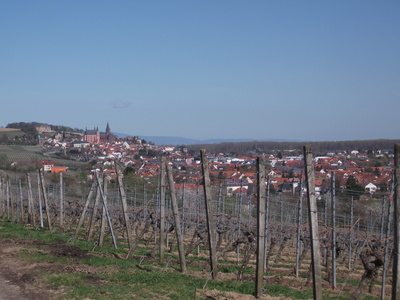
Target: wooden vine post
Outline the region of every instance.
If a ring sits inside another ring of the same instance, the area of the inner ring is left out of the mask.
[[[313,162],[313,158],[310,145],[305,145],[304,148],[305,166],[306,170],[305,175],[306,175],[307,189],[308,211],[310,233],[312,262],[313,289],[314,299],[318,300],[322,300],[322,278],[320,260],[320,254],[319,231],[318,225],[317,206],[317,200],[315,190],[315,178]]]
[[[6,195],[7,214],[7,219],[10,220],[11,218],[10,207],[11,209],[11,203],[10,186],[10,178],[7,178]]]
[[[98,184],[97,186],[97,190],[95,200],[93,207],[92,213],[90,219],[89,227],[87,237],[87,241],[90,241],[92,237],[96,221],[96,214],[97,214],[100,197],[100,188]],[[106,188],[103,182],[103,188],[104,189]],[[101,179],[102,183],[103,181],[102,177]]]
[[[203,182],[205,201],[206,217],[207,221],[208,239],[210,258],[211,271],[212,279],[216,280],[218,272],[217,268],[216,247],[216,227],[212,211],[211,202],[211,192],[209,172],[208,161],[206,156],[206,152],[203,148],[200,152],[201,154],[202,169],[203,177]]]
[[[263,286],[264,264],[265,251],[266,213],[265,176],[265,169],[264,162],[263,158],[258,157],[257,160],[258,184],[257,197],[257,246],[256,271],[255,294],[258,299],[263,293]]]
[[[59,185],[60,183],[60,227],[63,228],[64,222],[64,196],[63,179],[63,172],[60,172]]]
[[[4,178],[0,178],[0,190],[1,204],[0,206],[1,210],[1,216],[4,217],[5,208],[4,195],[5,194],[4,191]]]
[[[384,247],[385,245],[384,252],[384,264],[382,274],[381,295],[381,299],[384,299],[386,294],[386,277],[388,272],[389,262],[389,250],[388,246],[389,242],[391,225],[391,220],[392,214],[391,216],[392,208],[392,202],[394,201],[389,201],[387,217],[386,222],[386,231],[385,240]],[[392,183],[393,185],[393,180]]]
[[[11,210],[10,221],[15,222],[15,219],[14,219],[16,215],[15,214],[15,204],[17,203],[14,203],[16,199],[13,197],[13,193],[12,182],[11,178],[9,178],[9,201],[10,205],[9,206]]]
[[[300,176],[300,181],[299,186],[300,186],[298,198],[298,203],[297,212],[298,210],[297,217],[297,229],[296,250],[296,260],[295,273],[297,279],[299,276],[299,270],[301,246],[301,241],[302,227],[301,229],[302,221],[302,212],[303,194],[302,189],[303,187],[302,176]]]
[[[170,189],[171,194],[171,198],[173,213],[175,225],[176,238],[178,243],[179,258],[180,260],[181,270],[184,274],[186,272],[186,268],[185,255],[184,250],[183,237],[180,231],[181,227],[180,222],[178,207],[175,190],[171,166],[168,165],[167,169]]]
[[[36,216],[34,215],[34,211],[33,196],[31,182],[30,176],[28,173],[26,174],[28,186],[28,223],[31,224],[36,227]]]
[[[98,190],[100,193],[102,197],[102,209],[100,223],[100,231],[98,239],[98,246],[101,247],[103,246],[106,226],[107,221],[106,212],[106,208],[104,205],[104,200],[107,200],[108,188],[108,180],[103,176],[102,175],[103,185],[99,185]]]
[[[166,169],[166,165],[165,158],[166,157],[162,156],[161,160],[161,164],[160,185],[160,238],[159,259],[160,263],[164,263],[165,243],[165,199],[166,183],[165,179]]]
[[[40,186],[41,186],[40,181],[40,177],[39,170],[37,170],[37,187],[38,191],[37,196],[38,194],[39,209],[40,227],[41,228],[43,228],[44,227],[43,212],[42,198],[42,194]]]
[[[104,193],[102,186],[101,181],[99,177],[98,171],[96,169],[95,174],[96,178],[99,189],[103,202],[103,218],[102,223],[104,219],[104,215],[106,216],[112,237],[113,244],[115,249],[117,249],[117,244],[113,229],[112,224],[107,205],[107,198],[105,195],[106,188],[104,188]],[[104,180],[104,184],[106,185],[106,180]]]
[[[395,144],[395,157],[394,180],[394,195],[393,199],[394,209],[394,232],[393,257],[393,268],[392,291],[392,300],[396,300],[400,299],[400,268],[399,261],[400,241],[399,237],[400,227],[399,219],[400,199],[400,187],[399,183],[400,173],[400,144]]]
[[[22,224],[24,221],[25,214],[24,211],[23,196],[22,189],[22,184],[21,180],[18,180],[19,191],[20,201],[19,200],[19,205],[17,205],[17,211],[19,208],[19,214],[18,216],[20,216]],[[18,220],[19,217],[17,217]]]
[[[336,183],[336,179],[334,171],[332,174],[331,189],[331,196],[332,226],[331,234],[332,242],[332,280],[331,285],[332,283],[332,289],[335,290],[336,288],[336,257]],[[351,239],[350,242],[351,244]]]
[[[74,239],[76,239],[79,233],[80,229],[83,224],[86,214],[88,208],[90,203],[90,200],[96,189],[97,185],[96,181],[94,180],[92,183],[91,187],[86,200],[85,204],[76,228],[74,236]]]
[[[351,270],[352,266],[352,255],[353,257],[352,250],[352,242],[351,244],[352,238],[352,229],[354,225],[354,198],[352,195],[351,199],[350,208],[350,217],[349,236],[349,243],[348,250],[349,254],[348,255],[348,269]],[[358,221],[358,227],[360,223]]]
[[[266,232],[265,230],[264,247],[265,248],[264,255],[264,270],[266,269],[267,265],[267,250],[268,233],[267,229],[269,225],[269,218],[270,202],[270,198],[271,182],[269,178],[270,177],[267,177],[267,181],[266,198],[266,205],[265,222],[265,226]]]
[[[7,198],[7,183],[6,178],[2,178],[2,195],[3,199],[2,204],[2,216],[4,217],[6,216]]]
[[[181,209],[182,223],[181,225],[182,227],[181,232],[184,240],[185,232],[185,180],[183,180],[182,187],[182,196]]]
[[[128,208],[127,204],[125,191],[123,185],[122,176],[122,172],[118,169],[117,164],[115,164],[115,168],[117,173],[117,178],[119,191],[119,195],[121,199],[122,208],[123,210],[123,214],[126,230],[128,240],[129,248],[130,250],[133,245],[133,242],[131,230],[131,226],[128,212]]]
[[[387,198],[388,197],[384,196],[382,201],[381,210],[381,216],[380,233],[379,238],[382,240],[384,236],[384,230],[385,214],[385,210],[387,199]]]
[[[40,183],[45,206],[46,213],[49,230],[52,231],[52,226],[50,212],[50,208],[48,203],[47,194],[45,190],[45,186],[43,173],[41,169],[39,170],[40,178]]]

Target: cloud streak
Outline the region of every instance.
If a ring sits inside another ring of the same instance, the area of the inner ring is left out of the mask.
[[[129,107],[131,104],[131,102],[126,102],[118,100],[114,100],[112,103],[112,107],[115,109],[121,109]]]

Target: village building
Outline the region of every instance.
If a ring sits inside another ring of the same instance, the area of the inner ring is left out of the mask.
[[[90,142],[86,141],[76,141],[73,143],[73,147],[76,148],[86,148],[90,146]]]
[[[109,143],[113,143],[116,139],[116,135],[115,137],[111,132],[110,127],[108,121],[107,124],[105,133],[99,131],[98,127],[92,130],[87,130],[86,128],[83,138],[83,140],[91,144]]]
[[[50,172],[52,167],[54,167],[54,164],[52,160],[42,160],[38,162],[40,163],[38,164],[42,165],[42,170],[45,172]]]
[[[53,166],[52,168],[51,166],[51,173],[67,173],[68,167],[57,167]]]

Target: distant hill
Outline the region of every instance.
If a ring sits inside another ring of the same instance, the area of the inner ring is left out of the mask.
[[[254,139],[208,139],[204,140],[180,137],[160,136],[139,136],[138,137],[147,141],[147,142],[151,142],[157,145],[170,145],[174,146],[179,145],[185,145],[208,144],[214,144],[230,142],[235,143],[246,142],[257,141]],[[287,141],[289,140],[275,139],[267,139],[263,140],[257,140],[258,141]],[[119,137],[126,137],[129,135],[118,133],[112,133]]]
[[[174,146],[181,145],[185,145],[192,150],[197,151],[203,148],[215,153],[222,152],[238,152],[242,153],[252,151],[260,152],[292,150],[292,153],[302,153],[302,149],[305,144],[310,144],[315,153],[326,153],[327,151],[348,150],[358,149],[359,150],[388,150],[392,152],[394,144],[400,143],[400,140],[392,139],[359,140],[325,141],[306,141],[282,139],[244,139],[207,139],[205,140],[180,137],[160,136],[139,136],[138,137],[154,144],[159,145],[169,145]],[[119,137],[129,136],[125,134],[113,133]]]
[[[292,155],[298,155],[303,153],[303,147],[305,144],[309,144],[316,155],[320,154],[324,154],[329,151],[358,150],[361,152],[365,152],[369,150],[375,151],[382,150],[389,153],[393,153],[394,145],[400,142],[400,140],[392,140],[381,139],[377,140],[363,140],[341,141],[323,141],[315,142],[283,141],[285,142],[277,141],[259,141],[241,142],[237,143],[233,142],[227,142],[215,144],[206,144],[188,145],[188,148],[192,151],[197,152],[201,149],[205,148],[212,153],[246,153],[250,152],[265,153],[273,153],[279,151],[286,151]]]
[[[143,139],[144,139],[149,142],[151,142],[157,145],[190,145],[199,143],[199,140],[189,138],[179,137],[158,136],[138,136]]]

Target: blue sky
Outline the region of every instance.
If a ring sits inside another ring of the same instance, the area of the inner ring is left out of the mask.
[[[0,5],[0,97],[3,104],[0,113],[0,127],[12,122],[31,121],[91,129],[95,126],[104,131],[108,121],[112,131],[141,136],[177,136],[202,139],[214,138],[289,139],[307,141],[400,138],[400,1],[266,1],[100,1],[23,1],[1,0]]]

